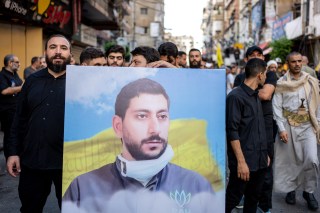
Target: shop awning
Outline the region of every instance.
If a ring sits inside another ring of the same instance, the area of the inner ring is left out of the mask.
[[[272,47],[270,47],[268,48],[263,51],[263,55],[267,55],[268,54],[273,50]]]
[[[270,42],[266,42],[259,44],[259,47],[263,50],[267,48]]]

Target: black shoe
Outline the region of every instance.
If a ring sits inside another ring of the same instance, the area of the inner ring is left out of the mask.
[[[303,192],[303,198],[307,201],[308,207],[310,210],[314,210],[318,209],[318,203],[316,199],[315,198],[313,193],[308,193],[304,191]]]
[[[286,203],[287,203],[292,205],[296,203],[295,191],[292,191],[288,193],[287,194],[285,199]]]

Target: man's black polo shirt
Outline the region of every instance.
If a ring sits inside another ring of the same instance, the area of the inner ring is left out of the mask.
[[[24,84],[20,95],[16,113],[12,128],[12,135],[10,138],[8,152],[9,156],[15,155],[19,155],[22,164],[30,168],[37,169],[62,169],[63,145],[64,122],[65,88],[66,76],[65,74],[57,78],[55,78],[49,73],[47,67],[29,76]]]
[[[15,110],[17,103],[19,93],[14,95],[2,95],[1,92],[9,87],[14,86],[21,86],[23,82],[22,81],[16,72],[13,73],[9,71],[4,68],[2,68],[2,70],[0,73],[0,112],[5,111],[9,109],[13,109]]]
[[[253,90],[244,83],[238,87],[231,91],[227,97],[226,110],[226,121],[227,143],[227,148],[229,168],[237,170],[237,160],[230,143],[234,140],[240,140],[241,148],[250,171],[255,171],[267,167],[267,144],[265,128],[261,102],[258,96],[258,92]]]

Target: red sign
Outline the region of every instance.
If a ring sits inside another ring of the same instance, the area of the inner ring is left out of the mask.
[[[64,25],[68,23],[71,17],[71,12],[66,10],[65,9],[64,11],[62,6],[54,6],[50,5],[46,12],[47,14],[47,18],[44,18],[42,19],[44,23],[49,24],[57,24],[58,22],[60,29],[64,28]]]

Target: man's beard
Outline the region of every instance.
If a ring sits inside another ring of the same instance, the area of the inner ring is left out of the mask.
[[[121,65],[118,65],[117,62],[115,62],[107,66],[117,67],[121,67]]]
[[[165,151],[167,146],[167,140],[166,140],[162,138],[158,135],[153,135],[146,139],[144,139],[138,144],[132,140],[130,136],[126,137],[124,134],[123,138],[123,142],[126,147],[128,151],[135,160],[150,160],[159,158]],[[143,145],[149,141],[153,141],[151,140],[156,140],[160,142],[158,143],[162,143],[162,150],[156,155],[150,155],[143,152],[142,147]]]
[[[200,68],[201,66],[201,61],[192,61],[194,62],[189,61],[190,67],[191,68]]]
[[[298,66],[294,66],[296,67],[292,67],[294,68],[292,69],[289,68],[290,72],[293,74],[297,74],[301,72],[302,68],[303,67]]]
[[[179,67],[180,66],[184,68],[186,68],[186,65],[184,64],[179,63]]]
[[[49,58],[47,54],[46,57],[47,67],[51,70],[56,73],[60,73],[66,70],[66,65],[70,64],[71,60],[71,56],[70,54],[68,58],[66,58],[60,55],[62,54],[58,54],[54,56],[50,58]],[[53,61],[55,59],[62,59],[63,61],[63,63],[54,64]]]

